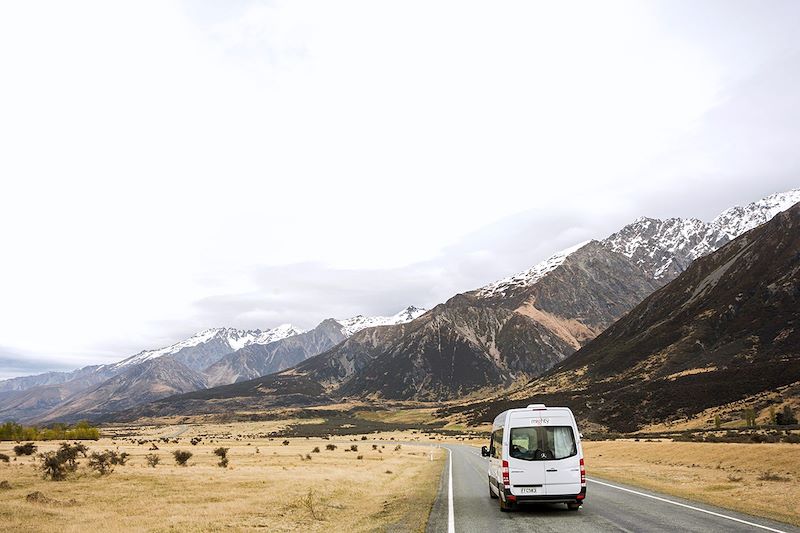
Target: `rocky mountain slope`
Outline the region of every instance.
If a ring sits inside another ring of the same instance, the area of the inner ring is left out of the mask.
[[[327,397],[380,397],[394,399],[437,400],[455,398],[481,389],[491,390],[540,375],[586,344],[686,266],[694,258],[709,253],[743,229],[768,219],[800,193],[800,189],[772,196],[748,206],[726,210],[709,225],[696,221],[653,223],[639,220],[601,242],[584,243],[559,253],[528,270],[451,299],[407,324],[372,328],[356,334],[330,350],[281,373],[224,390],[233,395],[244,389],[280,396],[282,387],[311,390],[319,385]]]
[[[729,403],[800,382],[800,211],[800,203],[765,224],[746,233],[715,252],[696,261],[680,276],[648,298],[594,340],[540,379],[533,381],[506,401],[472,408],[472,418],[487,420],[506,405],[530,402],[563,403],[571,406],[584,418],[618,431],[634,430],[648,423],[674,420],[694,415],[708,408]]]
[[[334,346],[346,338],[343,327],[337,320],[327,319],[313,329],[303,333],[265,344],[251,344],[225,356],[204,371],[209,386],[223,385],[251,379],[280,371],[295,365]]]
[[[155,350],[146,350],[114,364],[89,367],[69,373],[70,378],[54,384],[36,386],[23,390],[0,391],[0,419],[16,419],[34,421],[74,419],[89,414],[93,416],[171,395],[254,378],[285,369],[334,346],[351,334],[376,324],[397,324],[418,317],[424,310],[410,306],[397,314],[387,317],[371,317],[359,316],[340,322],[329,318],[308,333],[287,324],[268,330],[241,330],[230,328],[208,329],[170,346]],[[15,386],[20,388],[26,384],[17,380]],[[43,382],[54,381],[49,375]]]
[[[160,357],[146,360],[136,365],[131,365],[115,376],[97,385],[72,396],[39,418],[42,423],[56,420],[69,422],[87,418],[93,418],[100,414],[124,409],[168,396],[196,390],[206,387],[205,377],[176,359],[168,357]]]
[[[632,259],[647,273],[664,284],[670,281],[686,269],[692,261],[716,250],[739,235],[768,221],[778,213],[785,210],[800,201],[800,188],[771,195],[743,207],[738,206],[727,209],[708,223],[695,219],[672,218],[665,220],[642,217],[602,241],[605,246]]]

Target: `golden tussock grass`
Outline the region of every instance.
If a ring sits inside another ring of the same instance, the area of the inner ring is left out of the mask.
[[[621,441],[583,442],[588,478],[593,475],[727,508],[746,513],[800,525],[800,445],[776,443],[772,444],[757,444]]]
[[[92,451],[117,448],[132,455],[127,465],[118,467],[109,475],[101,478],[86,467],[87,459],[81,459],[79,470],[63,482],[44,481],[34,468],[35,458],[22,457],[8,464],[0,463],[0,481],[7,480],[12,488],[0,491],[0,521],[5,531],[247,531],[256,529],[270,531],[376,531],[392,527],[407,531],[423,530],[436,494],[445,454],[441,450],[405,444],[397,451],[393,443],[379,444],[369,440],[289,438],[290,444],[284,447],[283,439],[238,440],[206,437],[197,445],[192,446],[184,436],[178,444],[157,442],[158,450],[149,451],[150,443],[139,445],[128,441],[105,439],[87,443]],[[180,449],[194,453],[187,467],[176,466],[171,452]],[[212,450],[220,446],[229,447],[229,468],[221,468]],[[162,462],[155,468],[147,467],[146,454],[156,453]],[[27,501],[25,496],[38,491],[46,497],[44,501]],[[0,453],[12,454],[13,443],[0,443]],[[57,448],[58,443],[38,443],[40,452]],[[191,428],[191,434],[210,433],[207,428]],[[236,434],[256,428],[236,427]],[[336,444],[337,450],[327,451],[326,444]],[[358,452],[344,450],[356,444]],[[230,428],[217,427],[221,435]]]

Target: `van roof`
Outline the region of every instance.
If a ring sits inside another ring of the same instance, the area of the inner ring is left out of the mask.
[[[497,416],[494,421],[495,425],[504,420],[506,416],[521,413],[530,414],[536,412],[551,412],[555,411],[572,416],[571,410],[567,407],[549,407],[543,404],[532,404],[521,408],[515,408],[504,411]]]

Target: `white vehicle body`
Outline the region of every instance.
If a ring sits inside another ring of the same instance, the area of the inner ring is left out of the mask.
[[[574,416],[570,409],[565,407],[548,407],[538,404],[523,408],[506,410],[495,418],[489,448],[483,447],[482,454],[489,457],[489,491],[491,497],[500,499],[501,510],[509,510],[518,504],[531,503],[566,503],[569,509],[577,510],[583,502],[586,494],[585,470],[580,436]]]

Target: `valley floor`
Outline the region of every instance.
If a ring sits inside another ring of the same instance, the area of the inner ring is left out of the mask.
[[[588,477],[596,476],[738,511],[800,526],[800,445],[779,443],[763,444],[665,442],[651,442],[627,440],[583,442]]]
[[[307,438],[271,439],[248,435],[254,428],[174,426],[132,435],[85,442],[93,452],[111,448],[131,454],[128,463],[102,478],[86,467],[87,459],[81,459],[79,470],[64,481],[45,481],[34,468],[35,457],[14,458],[12,442],[0,442],[0,452],[12,456],[11,463],[0,463],[0,481],[6,480],[11,488],[0,488],[0,521],[5,531],[238,531],[258,529],[272,531],[373,531],[378,530],[423,531],[437,490],[445,454],[442,450],[408,444],[380,443],[353,437],[335,439]],[[219,468],[213,450],[221,446],[230,447],[228,468]],[[187,468],[176,465],[171,452],[179,449],[193,452]],[[162,461],[154,468],[148,467],[145,455],[155,453]],[[54,450],[59,443],[39,442],[39,451]],[[202,435],[202,441],[193,446],[189,439]],[[38,491],[44,496],[30,501],[29,495]],[[326,445],[336,445],[336,450],[327,450]],[[159,450],[151,450],[153,440]],[[169,444],[158,437],[170,438]]]

